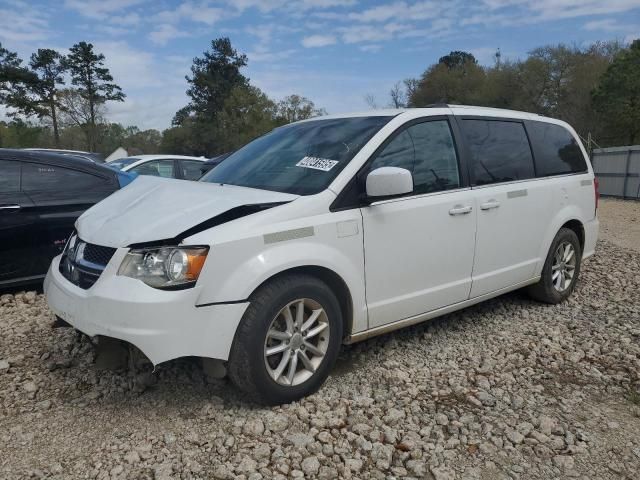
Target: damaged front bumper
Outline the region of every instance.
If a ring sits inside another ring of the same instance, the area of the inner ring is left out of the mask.
[[[50,309],[60,318],[82,332],[92,337],[97,335],[115,338],[131,343],[143,352],[154,365],[182,356],[195,356],[227,360],[237,327],[249,302],[213,305],[197,307],[200,288],[196,287],[183,290],[171,291],[154,289],[135,279],[116,275],[118,262],[127,251],[122,248],[114,257],[95,284],[86,290],[76,286],[63,277],[59,270],[60,255],[53,260],[44,283],[44,290]]]

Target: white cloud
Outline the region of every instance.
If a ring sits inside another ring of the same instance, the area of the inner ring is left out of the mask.
[[[174,9],[164,10],[158,13],[154,17],[155,21],[167,23],[176,23],[182,20],[187,20],[198,23],[202,23],[211,26],[223,18],[225,12],[221,8],[210,6],[209,2],[197,2],[185,1]]]
[[[335,44],[338,41],[334,35],[322,35],[321,34],[304,37],[302,41],[302,45],[307,48],[322,47]]]
[[[158,45],[165,45],[171,40],[177,38],[183,37],[187,37],[189,34],[185,31],[174,26],[170,24],[161,24],[155,29],[149,33],[149,39],[154,43]]]
[[[12,1],[0,6],[0,41],[16,44],[24,44],[47,39],[51,36],[48,14],[42,9],[34,7],[27,3],[22,1]]]
[[[362,22],[383,22],[391,20],[421,20],[435,18],[440,15],[444,8],[451,10],[453,5],[449,3],[430,1],[423,1],[410,4],[403,1],[393,3],[385,4],[370,8],[361,12],[349,14],[349,18]]]
[[[89,18],[98,19],[104,19],[115,12],[121,12],[133,6],[137,6],[147,0],[65,0],[64,5],[65,7],[76,11],[80,14]]]

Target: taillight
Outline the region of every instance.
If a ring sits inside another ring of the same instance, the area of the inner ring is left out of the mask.
[[[599,192],[599,182],[597,177],[594,177],[594,187],[595,205],[595,209],[597,210],[599,202],[600,195]]]

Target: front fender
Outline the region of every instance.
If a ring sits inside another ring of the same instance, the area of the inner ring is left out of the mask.
[[[211,267],[207,269],[207,275],[198,282],[204,287],[198,302],[202,304],[236,302],[248,299],[259,286],[276,275],[291,269],[301,267],[321,267],[332,271],[342,279],[350,291],[353,309],[353,332],[367,329],[367,315],[364,285],[364,262],[361,224],[355,231],[354,235],[344,236],[339,235],[336,221],[322,225],[314,225],[314,236],[270,243],[265,242],[263,236],[257,236],[220,245],[214,245],[207,260]]]

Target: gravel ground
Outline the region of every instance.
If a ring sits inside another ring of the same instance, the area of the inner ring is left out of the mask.
[[[601,198],[599,206],[600,230],[600,237],[604,240],[612,242],[623,248],[634,249],[640,252],[640,201],[627,201],[610,198]]]
[[[585,263],[576,292],[566,303],[556,306],[541,305],[516,292],[427,323],[344,348],[335,370],[321,391],[303,401],[269,409],[247,403],[226,380],[209,378],[196,360],[187,359],[162,364],[153,375],[143,364],[118,371],[99,370],[92,342],[69,329],[51,329],[52,319],[42,296],[32,292],[0,296],[0,478],[140,478],[144,479],[237,478],[388,478],[463,479],[640,478],[640,275],[640,254],[606,241],[600,242],[596,256]]]

